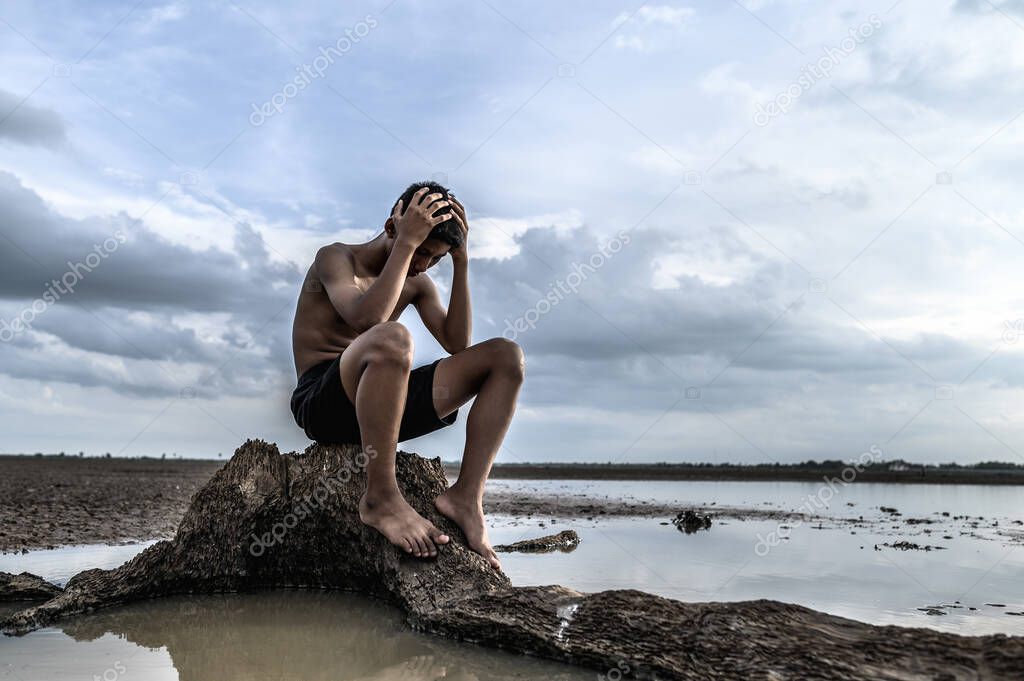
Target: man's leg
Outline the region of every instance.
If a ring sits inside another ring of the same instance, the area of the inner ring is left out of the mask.
[[[476,395],[467,420],[465,446],[458,481],[434,502],[438,510],[458,524],[464,531],[471,548],[482,555],[496,568],[500,568],[500,563],[490,544],[482,507],[484,487],[493,462],[511,422],[524,375],[524,355],[517,344],[504,338],[495,338],[472,346],[438,363],[434,378],[434,404],[439,416],[444,417]]]
[[[343,388],[355,407],[364,449],[370,458],[367,467],[367,489],[360,502],[360,516],[363,522],[379,531],[396,546],[419,557],[436,556],[436,544],[446,544],[450,539],[415,511],[405,500],[396,482],[395,461],[399,428],[404,409],[413,354],[412,338],[407,329],[397,322],[386,322],[375,326],[361,335],[343,352],[339,368]]]

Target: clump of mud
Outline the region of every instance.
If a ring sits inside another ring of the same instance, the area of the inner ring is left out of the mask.
[[[501,552],[546,553],[557,551],[567,553],[574,551],[580,543],[580,538],[574,530],[567,530],[559,533],[538,538],[521,541],[506,545],[501,545],[494,547],[494,551]]]
[[[946,547],[939,546],[923,545],[904,540],[892,543],[891,544],[887,542],[880,544],[875,544],[873,548],[877,551],[881,550],[880,546],[904,551],[911,550],[929,551],[934,550],[944,550]]]
[[[687,534],[692,534],[701,530],[709,530],[712,524],[710,515],[703,515],[689,509],[679,512],[672,522],[678,530]]]

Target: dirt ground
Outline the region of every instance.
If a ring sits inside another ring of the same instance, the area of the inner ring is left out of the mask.
[[[194,493],[223,465],[223,461],[136,459],[117,459],[62,457],[2,456],[0,462],[0,552],[86,543],[115,543],[172,536]]]

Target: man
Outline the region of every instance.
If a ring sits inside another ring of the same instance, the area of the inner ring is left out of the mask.
[[[437,548],[450,540],[405,501],[395,479],[396,444],[455,423],[459,407],[476,397],[467,417],[465,446],[458,481],[434,501],[438,511],[460,525],[471,547],[497,569],[501,567],[489,541],[482,506],[484,485],[515,410],[524,371],[523,353],[516,343],[500,337],[471,345],[471,316],[468,283],[468,223],[464,208],[445,187],[431,181],[411,185],[397,200],[379,235],[365,244],[334,243],[320,249],[306,275],[293,325],[293,349],[298,383],[291,400],[292,415],[310,438],[321,443],[359,443],[371,457],[367,466],[367,488],[359,503],[360,518],[405,552],[423,558],[437,556]],[[396,320],[410,303],[416,309],[425,326],[450,356],[412,370],[413,344],[409,331]],[[452,257],[454,272],[449,303],[446,310],[431,279],[423,273],[447,254]]]

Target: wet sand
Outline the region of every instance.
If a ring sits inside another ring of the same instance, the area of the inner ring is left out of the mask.
[[[199,460],[119,459],[65,457],[1,456],[0,465],[0,551],[7,552],[85,543],[116,543],[172,536],[194,493],[224,464],[220,461]]]

